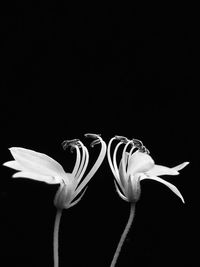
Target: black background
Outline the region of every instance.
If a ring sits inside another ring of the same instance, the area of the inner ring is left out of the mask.
[[[57,160],[68,172],[73,168],[74,155],[62,150],[61,143],[64,139],[80,138],[88,147],[90,142],[83,137],[85,132],[101,133],[106,143],[116,134],[140,139],[146,145],[155,161],[159,164],[171,167],[185,161],[192,161],[194,142],[196,108],[193,95],[194,85],[194,42],[192,15],[187,11],[175,11],[165,12],[165,7],[149,11],[134,7],[76,6],[60,5],[50,2],[48,6],[18,5],[0,18],[1,44],[0,54],[1,78],[1,163],[11,159],[8,147],[19,146],[45,153]],[[193,162],[177,176],[165,178],[179,188],[185,199],[186,205],[163,185],[152,181],[142,181],[142,195],[137,205],[135,221],[122,250],[117,266],[191,266],[194,259],[193,251],[192,202],[195,179],[192,175]],[[60,266],[109,266],[119,239],[128,218],[129,204],[121,200],[114,189],[113,177],[106,159],[92,180],[84,197],[78,205],[63,212],[60,231]],[[53,204],[53,199],[58,187],[25,179],[10,179],[13,171],[1,166],[1,224],[4,266],[53,266],[52,249],[52,239],[54,219],[56,210]],[[93,157],[97,156],[98,146],[93,149],[89,148],[92,167]]]

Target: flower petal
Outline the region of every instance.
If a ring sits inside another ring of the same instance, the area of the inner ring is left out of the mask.
[[[178,171],[182,169],[188,165],[189,163],[190,162],[185,162],[183,163],[178,165],[172,168],[172,169],[176,169],[174,170]]]
[[[78,203],[82,198],[86,191],[88,187],[86,187],[83,192],[84,193],[80,193],[82,194],[77,198],[79,199],[77,199],[73,202],[70,203],[72,204],[66,205],[65,206],[66,210],[67,209],[72,207]],[[73,201],[73,199],[71,200]]]
[[[100,141],[101,145],[101,150],[97,159],[93,166],[89,172],[84,179],[77,187],[75,193],[74,198],[78,195],[90,180],[96,172],[100,166],[103,161],[106,154],[106,144],[102,139],[101,137],[98,137]]]
[[[23,167],[23,169],[29,172],[37,173],[42,175],[53,176],[58,175],[62,176],[65,174],[64,170],[60,164],[56,161],[50,157],[42,153],[35,152],[35,151],[18,147],[13,147],[9,149],[11,150],[10,151],[15,160]]]
[[[45,182],[49,184],[57,184],[61,183],[61,179],[59,177],[55,177],[43,175],[40,175],[35,173],[23,171],[15,173],[12,177],[15,178],[27,178],[39,181]]]
[[[125,195],[121,193],[119,189],[116,181],[114,180],[115,187],[117,192],[122,199],[128,202],[128,198],[124,196]],[[121,185],[120,188],[122,189]]]
[[[121,183],[124,188],[126,183],[127,177],[126,179],[127,176],[125,172],[123,167],[122,166],[122,158],[119,165],[119,173],[120,181],[117,182],[121,182]]]
[[[17,170],[23,170],[23,168],[17,161],[13,160],[11,161],[10,161],[3,163],[3,167],[4,166]]]
[[[153,160],[148,154],[137,151],[131,155],[129,159],[127,174],[130,175],[128,174],[134,175],[136,173],[141,172],[145,172],[149,170],[154,166],[154,162]]]
[[[147,175],[152,176],[168,175],[177,175],[179,174],[177,170],[173,168],[169,168],[161,165],[154,165],[153,168],[152,168],[146,172]]]
[[[155,176],[147,177],[149,176],[144,177],[144,175],[141,180],[144,179],[151,179],[159,182],[165,185],[174,192],[177,196],[181,198],[182,202],[185,203],[184,199],[179,190],[172,184],[166,181],[161,178]]]

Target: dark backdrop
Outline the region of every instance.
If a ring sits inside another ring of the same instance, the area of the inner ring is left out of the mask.
[[[11,159],[8,147],[19,146],[36,150],[47,154],[61,163],[66,171],[70,171],[73,165],[74,156],[62,150],[61,143],[64,139],[79,138],[89,146],[89,141],[84,139],[84,132],[101,133],[106,142],[116,134],[141,139],[150,151],[156,163],[172,167],[184,161],[192,161],[192,150],[195,146],[194,134],[195,128],[193,123],[196,107],[193,101],[194,80],[193,55],[194,40],[192,31],[193,27],[189,12],[167,12],[162,8],[159,12],[127,7],[103,7],[56,5],[49,2],[48,6],[19,5],[0,17],[1,45],[0,77],[1,85],[1,163]],[[117,266],[192,266],[193,255],[191,247],[193,234],[191,226],[192,218],[191,208],[193,184],[191,182],[192,163],[176,177],[165,177],[179,188],[185,198],[185,205],[170,191],[160,184],[150,181],[142,181],[142,194],[137,206],[135,221],[123,248]],[[114,190],[113,178],[106,159],[90,183],[87,193],[79,204],[71,209],[64,211],[60,231],[60,266],[109,266],[115,249],[128,217],[129,205],[121,200]],[[28,267],[53,266],[52,253],[52,238],[55,210],[53,200],[58,186],[36,182],[26,179],[11,179],[12,171],[1,166],[1,224],[3,252],[5,259],[4,266],[24,266]],[[96,146],[90,153],[96,157]]]

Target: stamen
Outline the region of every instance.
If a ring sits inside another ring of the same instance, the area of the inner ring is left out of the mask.
[[[71,204],[67,207],[65,208],[70,208],[77,204],[82,198],[85,193],[87,189],[87,187],[86,187],[83,192],[80,196],[79,198],[74,201],[73,201],[74,198],[72,200],[73,202]]]
[[[94,140],[90,145],[92,148],[97,144],[101,143],[100,142],[100,140],[98,139],[96,140]]]
[[[97,134],[89,133],[83,135],[87,138],[88,137],[92,138],[96,138],[101,137],[101,134]]]
[[[98,134],[98,138],[100,139],[101,146],[101,150],[99,155],[95,163],[89,172],[86,176],[85,178],[77,188],[75,192],[75,196],[74,197],[83,189],[95,173],[101,164],[105,156],[106,152],[106,144]]]
[[[139,149],[143,147],[143,145],[142,141],[141,141],[138,139],[133,138],[132,141],[136,148],[137,147]]]
[[[113,154],[113,166],[116,173],[116,179],[119,181],[120,180],[119,175],[119,168],[117,166],[117,162],[116,158],[117,152],[119,148],[120,145],[125,143],[121,142],[119,142],[116,147]]]
[[[77,151],[76,156],[76,162],[74,168],[72,172],[72,177],[75,177],[77,172],[80,165],[80,150],[78,146],[74,147],[76,148],[76,153]]]
[[[80,174],[83,167],[83,166],[85,159],[85,151],[84,146],[80,140],[81,150],[82,148],[82,153],[80,162],[76,175],[75,179],[76,178],[78,178]]]
[[[82,160],[80,165],[79,170],[77,174],[77,186],[82,177],[85,172],[86,169],[88,164],[89,158],[89,154],[87,149],[82,143],[81,141],[82,147]]]
[[[139,151],[147,154],[150,154],[150,151],[144,146],[140,148]]]
[[[80,140],[78,139],[73,139],[71,140],[66,140],[62,142],[62,146],[65,151],[66,149],[66,148],[70,146],[70,152],[73,152],[76,145],[77,146],[80,148],[81,147],[80,142]]]
[[[118,185],[114,179],[114,182],[116,190],[121,198],[126,201],[128,202],[128,200],[126,196],[125,198],[124,190],[123,186],[120,184]],[[122,192],[120,190],[121,188]]]
[[[96,139],[89,145],[92,147],[96,146],[95,145],[100,143],[100,139],[98,138],[102,135],[100,134],[96,134],[86,133],[88,134],[83,135],[88,138],[88,137],[91,138]]]
[[[122,142],[126,144],[129,140],[129,139],[123,136],[116,135],[115,138],[117,140]]]
[[[131,140],[129,140],[126,144],[123,150],[122,155],[122,168],[124,173],[126,173],[126,167],[125,169],[126,164],[125,159],[127,158],[125,157],[126,149],[127,149],[129,145],[133,145],[133,141]]]
[[[114,139],[115,141],[115,137],[111,138],[111,139],[108,144],[107,152],[107,156],[110,167],[112,172],[116,179],[118,179],[117,176],[117,172],[116,174],[115,169],[112,161],[111,160],[110,152],[111,144],[113,141]]]
[[[141,152],[145,153],[150,154],[149,150],[143,145],[142,141],[141,141],[138,139],[132,139],[132,140],[134,144],[139,150]]]

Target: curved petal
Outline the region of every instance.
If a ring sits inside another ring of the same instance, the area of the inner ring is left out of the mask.
[[[168,175],[177,175],[179,174],[177,170],[173,168],[169,168],[161,165],[154,165],[153,168],[152,168],[146,172],[147,175],[152,176]]]
[[[61,179],[58,177],[54,177],[43,175],[41,175],[34,173],[23,171],[15,173],[12,177],[15,178],[26,178],[35,180],[45,182],[49,184],[57,184],[61,183]]]
[[[177,171],[181,170],[182,169],[188,165],[189,163],[190,162],[185,162],[183,163],[178,165],[172,168],[173,169]]]
[[[29,172],[37,173],[42,175],[53,176],[58,175],[62,176],[65,174],[64,170],[60,164],[56,161],[50,157],[45,154],[33,151],[33,150],[26,149],[19,147],[13,147],[9,149],[11,153],[14,158],[23,168]]]
[[[115,138],[111,138],[111,139],[108,144],[107,151],[107,156],[108,162],[110,166],[110,168],[113,174],[117,181],[118,179],[119,181],[118,172],[115,171],[117,170],[115,170],[113,161],[111,159],[111,151],[110,153],[111,148],[111,144]],[[117,149],[116,147],[115,150]]]
[[[117,154],[119,147],[124,143],[120,142],[116,145],[113,155],[113,165],[116,175],[114,175],[116,179],[118,182],[119,184],[120,180],[120,175],[119,170],[117,164]]]
[[[77,186],[81,180],[87,168],[89,160],[89,154],[87,148],[83,145],[81,141],[80,140],[80,144],[82,145],[82,158],[79,169],[76,175],[77,176],[76,179],[77,177],[76,186]]]
[[[125,196],[123,196],[125,195],[121,193],[119,189],[116,181],[114,180],[115,187],[117,192],[119,195],[123,200],[128,202],[128,198]],[[122,189],[121,185],[120,188]],[[124,190],[123,189],[123,191],[124,191]]]
[[[122,166],[122,158],[119,165],[119,173],[120,181],[117,182],[121,182],[121,183],[124,188],[127,180],[127,176],[123,167]]]
[[[74,177],[75,177],[80,164],[80,151],[78,146],[75,146],[76,152],[76,160],[72,173]]]
[[[83,192],[84,193],[81,193],[80,197],[77,198],[79,199],[77,199],[73,202],[72,203],[73,199],[72,200],[70,204],[65,206],[66,209],[70,208],[77,204],[82,198],[86,191],[88,187],[86,187]]]
[[[154,166],[154,162],[153,160],[148,154],[137,151],[131,155],[129,159],[127,174],[130,175],[134,175],[136,173],[141,172],[145,172],[149,170]]]
[[[11,168],[15,170],[23,170],[23,168],[17,161],[13,160],[11,161],[10,161],[3,163],[3,167],[4,166]]]
[[[182,202],[185,203],[184,199],[179,190],[172,184],[166,181],[161,178],[154,176],[150,176],[152,177],[145,176],[147,177],[142,177],[141,181],[143,179],[151,179],[159,182],[165,185],[174,192],[177,196],[181,198]]]
[[[86,185],[90,180],[96,172],[100,166],[103,161],[106,154],[106,144],[102,139],[101,137],[98,137],[100,141],[101,145],[101,150],[97,159],[93,166],[82,182],[80,183],[76,189],[74,197],[76,197]]]

